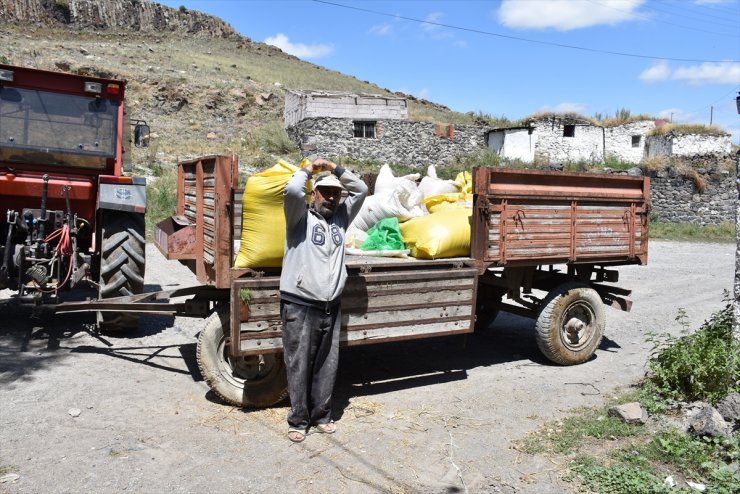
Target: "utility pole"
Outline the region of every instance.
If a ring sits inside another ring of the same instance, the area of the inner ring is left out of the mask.
[[[712,125],[713,121],[713,106],[710,106],[710,126]]]
[[[738,202],[736,208],[736,244],[735,267],[734,294],[733,308],[734,320],[733,328],[735,338],[740,341],[740,149],[736,154],[736,184],[738,191]],[[735,99],[738,116],[740,114],[740,91]]]

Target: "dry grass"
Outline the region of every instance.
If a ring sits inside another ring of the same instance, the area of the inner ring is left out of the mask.
[[[657,156],[643,160],[642,164],[645,170],[653,172],[661,171],[667,169],[670,164],[670,160],[668,156]]]
[[[611,127],[615,127],[626,124],[631,123],[646,121],[652,121],[659,120],[655,117],[647,114],[641,114],[639,115],[619,115],[599,120],[600,121],[600,125],[607,128]]]
[[[565,112],[561,113],[555,112],[539,112],[525,117],[522,121],[540,120],[556,118],[557,119],[569,120],[586,121],[596,126],[600,126],[600,123],[595,119],[578,114],[574,112]]]
[[[679,135],[694,134],[703,135],[722,136],[727,135],[727,132],[716,126],[710,126],[699,124],[669,124],[654,128],[648,132],[647,136],[660,135],[666,135],[670,134]]]

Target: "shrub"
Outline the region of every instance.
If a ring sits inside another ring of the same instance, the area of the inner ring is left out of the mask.
[[[281,122],[277,121],[273,121],[268,123],[253,130],[250,134],[249,139],[251,145],[264,152],[279,155],[285,155],[298,150],[296,143],[292,141],[283,127]]]
[[[462,169],[471,171],[473,167],[479,166],[480,167],[498,167],[503,165],[502,158],[494,150],[487,148],[486,149],[480,150],[474,153],[457,157],[456,161],[457,161],[456,165]]]
[[[676,319],[684,327],[683,336],[659,335],[651,334],[648,340],[654,344],[648,363],[651,374],[649,379],[659,393],[666,398],[685,401],[706,400],[715,403],[734,391],[740,391],[740,343],[733,333],[733,310],[732,305],[729,301],[723,309],[718,311],[695,332],[691,334],[686,334],[686,314],[682,309]]]
[[[155,225],[160,221],[176,213],[177,204],[177,173],[176,169],[170,169],[168,170],[160,170],[161,175],[150,179],[147,184],[147,204],[146,221],[148,232],[150,235]]]

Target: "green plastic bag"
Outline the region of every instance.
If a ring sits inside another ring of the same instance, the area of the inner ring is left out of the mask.
[[[382,219],[367,231],[368,237],[360,248],[363,250],[401,250],[405,248],[403,239],[401,233],[398,219],[395,217]]]

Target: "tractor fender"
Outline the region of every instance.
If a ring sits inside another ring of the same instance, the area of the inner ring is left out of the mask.
[[[105,181],[101,178],[99,189],[98,203],[99,209],[106,209],[142,213],[146,213],[146,203],[147,199],[146,190],[146,179],[143,177],[132,177],[128,182],[112,181]]]

